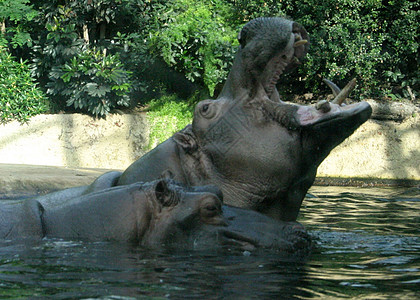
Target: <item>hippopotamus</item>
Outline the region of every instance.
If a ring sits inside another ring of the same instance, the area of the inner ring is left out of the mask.
[[[218,98],[201,101],[196,105],[192,124],[181,130],[136,161],[126,169],[116,182],[118,186],[140,181],[156,180],[165,169],[174,174],[174,179],[186,185],[195,186],[211,184],[218,186],[223,192],[226,204],[254,210],[283,221],[296,221],[303,199],[316,176],[317,168],[330,152],[334,148],[350,135],[370,117],[372,110],[368,103],[362,102],[344,106],[343,101],[355,86],[354,81],[341,91],[337,91],[337,98],[332,103],[324,100],[314,105],[299,105],[281,101],[275,85],[283,72],[297,65],[308,50],[308,34],[302,26],[295,22],[281,18],[261,18],[250,21],[241,31],[238,37],[240,46],[227,80]]]
[[[223,193],[215,186],[186,187],[168,179],[161,179],[145,183],[138,182],[133,184],[102,189],[65,201],[49,198],[35,198],[17,201],[0,201],[0,238],[4,240],[52,238],[92,241],[101,241],[105,240],[129,242],[151,248],[172,247],[190,249],[204,249],[227,246],[245,250],[252,250],[260,247],[280,250],[286,253],[308,253],[311,246],[311,239],[300,224],[296,222],[280,222],[253,211],[222,205]]]
[[[321,101],[314,105],[299,105],[281,101],[275,85],[283,72],[297,65],[308,49],[308,36],[304,28],[295,22],[280,18],[261,18],[249,22],[238,35],[240,47],[225,85],[218,98],[201,101],[195,107],[193,122],[136,161],[123,172],[111,172],[103,175],[90,185],[73,188],[1,207],[0,222],[6,223],[2,236],[7,238],[26,235],[71,238],[133,240],[147,246],[176,240],[179,246],[228,242],[248,247],[263,246],[297,251],[308,248],[309,240],[303,228],[296,220],[303,200],[316,175],[317,168],[330,151],[350,135],[369,118],[372,108],[365,102],[343,105],[343,101],[355,86],[354,81],[338,93],[333,102]],[[159,200],[160,190],[164,190],[166,194],[176,194],[178,200]],[[169,174],[178,184],[156,182],[165,173]],[[3,221],[6,210],[21,212],[10,220]],[[216,202],[222,193],[225,204],[220,210]],[[214,202],[211,209],[203,208],[207,201]],[[221,192],[215,192],[215,188],[202,188],[209,185],[218,187]],[[136,210],[136,202],[142,209]]]

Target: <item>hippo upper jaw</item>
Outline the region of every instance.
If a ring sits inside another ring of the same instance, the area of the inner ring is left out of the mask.
[[[316,109],[310,106],[300,106],[296,113],[297,119],[301,127],[312,127],[316,126],[318,127],[331,126],[331,123],[338,123],[346,120],[350,120],[358,126],[364,122],[370,117],[372,110],[370,106],[367,102],[361,102],[357,103],[343,106],[335,104],[329,104],[330,108],[325,112],[321,109]],[[358,119],[360,119],[360,123],[359,125]]]

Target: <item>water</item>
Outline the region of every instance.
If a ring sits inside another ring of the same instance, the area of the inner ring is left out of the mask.
[[[274,298],[289,299],[294,298],[307,299],[311,298],[410,299],[420,299],[420,189],[362,188],[334,187],[313,187],[304,203],[299,221],[303,223],[314,237],[315,247],[311,255],[304,261],[288,261],[274,252],[263,250],[252,252],[234,250],[192,251],[169,252],[165,251],[154,251],[117,243],[90,243],[74,241],[48,240],[28,245],[3,244],[0,248],[0,298],[52,298],[56,299],[81,298],[115,299],[162,298]]]

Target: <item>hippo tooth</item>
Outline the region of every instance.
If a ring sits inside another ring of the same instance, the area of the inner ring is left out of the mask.
[[[294,46],[295,48],[305,44],[308,43],[308,40],[304,39],[303,40],[299,40],[294,43]]]
[[[326,113],[330,111],[331,110],[331,106],[329,102],[326,100],[322,100],[318,102],[317,102],[315,106],[315,107],[317,110],[321,110],[324,113]]]

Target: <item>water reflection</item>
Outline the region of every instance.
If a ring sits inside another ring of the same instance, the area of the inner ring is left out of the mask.
[[[125,244],[107,243],[87,243],[75,241],[47,240],[31,244],[15,245],[5,242],[0,246],[0,297],[5,298],[87,298],[118,299],[166,297],[171,298],[296,298],[346,298],[351,297],[375,299],[414,299],[419,297],[418,286],[420,282],[420,218],[420,189],[394,189],[326,187],[313,187],[304,203],[300,219],[314,237],[316,247],[307,261],[290,261],[274,252],[262,250],[251,252],[227,250],[170,252],[166,251],[154,251]]]

